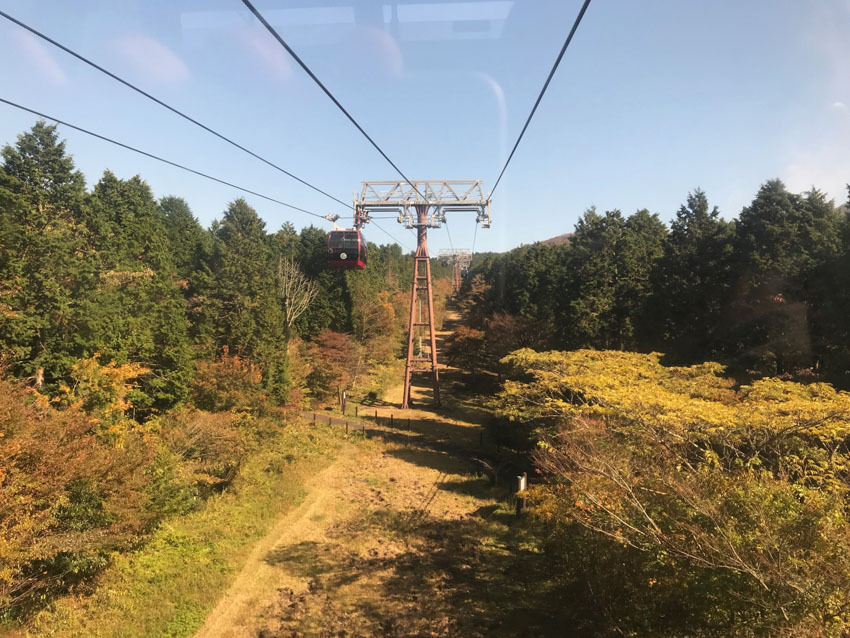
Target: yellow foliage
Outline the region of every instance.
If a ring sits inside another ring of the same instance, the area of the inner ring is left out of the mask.
[[[549,480],[530,492],[535,519],[551,529],[566,529],[575,524],[609,538],[614,545],[652,553],[682,583],[714,583],[711,578],[701,582],[693,567],[703,567],[729,579],[716,598],[721,611],[739,601],[753,601],[741,610],[770,635],[785,635],[830,619],[828,632],[808,635],[845,636],[850,627],[850,611],[846,604],[850,583],[850,394],[821,383],[802,384],[769,377],[738,388],[717,362],[679,368],[662,366],[659,354],[602,351],[544,352],[522,349],[501,360],[512,370],[494,406],[501,417],[513,422],[534,425],[542,443],[534,453],[538,467]],[[663,580],[647,572],[649,586],[659,587]],[[683,562],[681,570],[673,568],[675,559]]]
[[[136,379],[150,373],[149,369],[137,363],[119,364],[115,362],[99,363],[100,355],[96,354],[91,357],[77,361],[72,367],[71,376],[73,380],[73,386],[61,385],[56,400],[60,405],[84,410],[89,416],[92,430],[117,445],[121,445],[122,439],[128,428],[134,405],[130,395],[137,386]]]
[[[804,433],[825,443],[843,441],[850,433],[850,393],[837,391],[826,383],[803,384],[772,378],[757,381],[736,391],[732,380],[720,376],[724,370],[720,364],[710,362],[688,367],[666,367],[660,364],[660,354],[581,350],[573,352],[537,352],[525,349],[514,352],[502,361],[513,368],[533,377],[533,382],[508,381],[497,405],[503,415],[521,420],[551,417],[581,416],[602,419],[615,414],[653,423],[679,434],[700,432],[713,434],[732,429],[751,428],[778,433]]]

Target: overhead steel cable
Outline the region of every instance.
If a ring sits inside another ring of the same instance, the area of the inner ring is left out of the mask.
[[[400,242],[392,235],[382,227],[376,223],[373,222],[375,227],[382,231],[385,234],[392,239],[394,243],[398,244],[398,245],[406,250],[411,251],[411,249],[406,245]]]
[[[297,211],[326,220],[325,216],[288,203],[275,198],[213,176],[197,170],[150,153],[68,122],[0,97],[0,102],[29,113],[57,123],[64,126],[150,158],[202,177],[247,193]],[[407,250],[411,250],[376,223],[377,228],[386,234],[395,243]]]
[[[448,240],[453,254],[454,250],[450,232],[447,219],[443,220],[443,224],[445,227],[447,234]]]
[[[528,117],[489,195],[487,201],[490,201],[517,149],[550,83],[591,1],[592,0],[585,0],[563,45],[555,61]]]
[[[55,122],[64,126],[150,158],[216,182],[256,196],[300,212],[319,218],[326,219],[323,215],[313,212],[227,181],[134,147],[47,114],[32,109],[0,97],[0,102],[51,121]]]
[[[24,23],[0,9],[0,15],[10,21],[104,74],[206,131],[302,184],[350,209],[350,204],[330,194],[318,187],[286,170],[269,160],[256,153],[174,107],[168,104],[112,72],[34,28]]]
[[[289,54],[358,130],[409,185],[425,200],[425,197],[414,184],[389,157],[323,83],[271,25],[249,0],[242,0],[243,3]]]

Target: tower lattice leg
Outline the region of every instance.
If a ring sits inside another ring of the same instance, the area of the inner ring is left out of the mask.
[[[426,222],[427,206],[417,207],[419,218],[417,251],[414,260],[413,283],[411,293],[408,340],[402,408],[406,410],[410,406],[411,379],[414,372],[429,372],[433,377],[434,398],[435,406],[440,407],[439,381],[437,355],[430,263],[427,246],[427,226]],[[422,340],[427,328],[427,353],[423,352]],[[427,304],[427,314],[422,312],[424,304]]]

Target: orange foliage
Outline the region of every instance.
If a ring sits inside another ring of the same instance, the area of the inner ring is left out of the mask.
[[[145,468],[151,460],[150,449],[134,436],[125,434],[123,448],[117,449],[92,430],[92,418],[82,412],[76,404],[60,412],[49,406],[45,399],[20,386],[0,380],[0,609],[34,599],[39,595],[67,586],[102,564],[107,551],[129,546],[151,521],[146,511]]]
[[[190,388],[190,397],[194,405],[200,409],[214,412],[227,411],[237,409],[256,408],[266,400],[261,388],[262,376],[260,370],[249,361],[236,355],[230,355],[226,350],[217,362],[200,362],[197,371]]]
[[[307,386],[312,396],[320,400],[325,399],[334,392],[337,387],[347,388],[358,375],[363,364],[362,356],[359,348],[350,335],[324,329],[309,346],[310,357],[314,362],[314,368],[307,377]]]

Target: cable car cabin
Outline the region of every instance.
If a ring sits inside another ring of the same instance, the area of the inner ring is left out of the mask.
[[[368,247],[366,240],[359,229],[347,229],[345,230],[333,230],[327,235],[328,258],[329,266],[333,268],[354,269],[361,270],[366,268]]]

